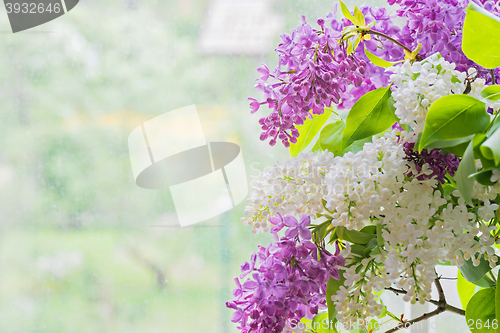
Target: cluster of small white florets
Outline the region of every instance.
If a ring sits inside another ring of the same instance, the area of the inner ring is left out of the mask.
[[[466,73],[455,70],[455,64],[448,62],[436,54],[425,59],[424,61],[411,63],[407,61],[400,66],[392,67],[387,70],[395,73],[390,76],[394,86],[392,95],[395,101],[395,112],[399,119],[401,124],[405,124],[409,126],[417,133],[422,132],[425,124],[425,118],[431,104],[441,97],[452,94],[462,94],[466,88],[464,81],[466,77]]]
[[[333,212],[332,226],[344,226],[348,229],[361,229],[372,215],[377,216],[381,214],[383,202],[388,200],[392,194],[401,187],[404,179],[404,173],[409,169],[403,159],[405,155],[402,145],[398,144],[399,138],[394,130],[379,138],[374,138],[372,143],[366,143],[361,151],[355,154],[349,152],[342,156],[335,157],[329,171],[325,177],[325,183],[328,193],[324,198],[326,202],[326,208]]]
[[[373,143],[365,144],[363,151],[334,158],[330,171],[324,179],[329,192],[325,197],[327,207],[332,213],[332,225],[358,229],[370,224],[382,224],[384,248],[347,270],[345,285],[334,298],[340,316],[348,321],[380,314],[380,306],[374,306],[376,299],[370,291],[378,291],[393,284],[405,291],[404,301],[423,302],[431,297],[432,285],[436,277],[435,270],[438,261],[444,263],[449,261],[454,265],[461,265],[471,257],[474,265],[479,265],[481,254],[489,261],[491,267],[495,267],[497,259],[492,248],[495,238],[490,235],[492,228],[487,223],[494,215],[499,205],[490,202],[499,192],[500,188],[483,186],[476,183],[473,198],[483,201],[476,207],[468,207],[458,190],[445,196],[437,188],[439,182],[435,179],[421,180],[405,178],[404,174],[411,165],[405,159],[401,147],[403,141],[415,138],[403,132],[399,139],[394,131],[379,139],[374,138]],[[429,173],[424,164],[421,173]]]
[[[310,214],[312,218],[316,218],[316,213],[327,213],[321,200],[326,193],[326,189],[323,185],[324,176],[331,166],[333,159],[333,154],[327,151],[317,154],[312,152],[302,153],[295,157],[288,160],[282,165],[277,164],[269,168],[261,174],[261,180],[255,182],[252,195],[247,201],[248,205],[245,209],[245,217],[240,220],[245,224],[253,225],[252,233],[266,232],[270,229],[269,218],[274,216],[278,213],[285,215]]]
[[[338,312],[338,318],[347,322],[355,322],[359,319],[365,319],[369,317],[373,317],[380,316],[383,306],[373,292],[379,292],[385,288],[390,287],[391,283],[383,277],[385,269],[379,266],[375,258],[365,258],[362,262],[362,269],[357,271],[356,266],[349,267],[344,273],[345,282],[339,289],[332,299]]]

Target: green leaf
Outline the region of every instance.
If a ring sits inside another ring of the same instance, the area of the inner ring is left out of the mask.
[[[468,146],[459,165],[458,169],[455,175],[455,179],[459,190],[464,199],[467,203],[472,205],[472,194],[474,183],[474,178],[469,178],[469,175],[475,173],[476,169],[472,147],[473,144],[471,140]]]
[[[361,42],[361,36],[360,34],[355,38],[352,51],[354,51],[352,52],[356,51],[357,47],[358,47],[360,42]]]
[[[313,317],[312,322],[312,326],[311,327],[315,333],[322,333],[335,332],[335,330],[329,328],[331,327],[328,313],[322,313]]]
[[[333,330],[336,332],[335,325],[338,321],[336,317],[338,312],[335,310],[335,306],[331,298],[331,297],[336,295],[339,289],[344,283],[345,279],[343,273],[345,272],[342,270],[340,270],[340,279],[336,280],[330,277],[330,278],[327,284],[326,291],[326,299],[328,310],[328,316],[330,323],[332,323]]]
[[[395,105],[394,107],[395,101],[391,95],[388,100],[388,104],[389,108],[391,111],[391,113],[395,113],[396,109]],[[405,124],[400,124],[400,125],[404,130],[408,131],[408,126]]]
[[[483,255],[481,254],[480,264],[478,266],[474,266],[471,259],[465,261],[465,263],[459,268],[464,278],[468,281],[473,283],[478,281],[482,279],[491,269],[488,261],[484,259]]]
[[[343,2],[339,0],[341,7],[342,12],[345,18],[346,18],[354,24],[359,26],[359,24],[355,18],[350,12]]]
[[[342,156],[348,152],[352,152],[354,154],[362,150],[365,143],[370,142],[372,142],[372,137],[368,137],[363,139],[362,139],[354,142],[350,145],[342,150],[340,156]]]
[[[355,103],[348,115],[346,121],[346,126],[342,140],[342,147],[347,147],[355,141],[361,139],[368,138],[385,130],[399,120],[389,107],[388,102],[391,92],[390,87],[379,88],[364,95]]]
[[[355,5],[355,10],[354,10],[356,21],[357,19],[358,24],[360,27],[364,27],[366,24],[365,18],[362,12]]]
[[[462,143],[452,147],[447,147],[442,149],[448,153],[450,153],[455,155],[458,157],[463,157],[463,155],[465,152],[469,142],[465,142],[463,143]]]
[[[343,239],[351,243],[364,245],[369,243],[370,241],[371,240],[376,238],[376,234],[374,233],[368,233],[355,230],[349,230],[344,227],[337,227],[340,228],[344,228],[343,231]]]
[[[366,247],[365,245],[358,244],[354,244],[352,245],[351,246],[351,252],[354,254],[356,254],[362,257],[365,257],[365,253]]]
[[[496,130],[486,141],[484,141],[480,147],[481,152],[484,157],[490,160],[494,160],[495,165],[499,165],[500,163],[500,130]]]
[[[427,149],[440,148],[445,148],[454,147],[463,143],[467,143],[471,140],[473,139],[474,135],[471,135],[466,137],[453,140],[445,140],[435,141],[426,146]]]
[[[483,278],[473,283],[474,284],[482,288],[487,288],[496,286],[496,283],[490,278],[486,275]]]
[[[319,142],[321,149],[325,150],[327,149],[331,152],[336,156],[340,155],[342,151],[342,138],[343,132],[345,128],[345,122],[340,119],[334,122],[329,124],[324,127],[320,134]]]
[[[365,46],[364,50],[365,54],[370,61],[377,66],[386,68],[402,62],[405,60],[394,62],[390,62],[386,60],[379,57],[367,50],[366,45]]]
[[[492,323],[495,318],[496,313],[495,300],[495,288],[488,288],[479,291],[473,295],[468,304],[466,310],[465,315],[467,323],[472,323],[472,325],[468,325],[471,332],[478,333],[495,332],[496,330],[492,328]],[[489,329],[483,326],[489,321]]]
[[[484,88],[480,94],[483,97],[489,100],[494,101],[498,101],[500,98],[500,85],[492,85],[485,88]]]
[[[498,286],[495,286],[495,319],[497,319],[497,322],[500,321],[500,286],[496,285]],[[500,332],[500,328],[498,328],[494,331],[496,332]]]
[[[376,234],[377,231],[376,226],[372,225],[369,225],[364,227],[359,231],[367,234]]]
[[[470,175],[468,176],[470,177],[474,177],[478,183],[479,183],[486,186],[491,186],[495,185],[495,182],[492,182],[491,179],[492,174],[492,170],[490,169],[484,170],[484,169]]]
[[[450,194],[457,189],[454,185],[447,183],[442,185],[443,187],[443,195],[446,196]]]
[[[466,280],[463,276],[460,271],[458,271],[457,278],[457,288],[463,309],[466,309],[468,303],[470,299],[475,292],[477,286],[474,284]]]
[[[494,133],[499,127],[500,129],[500,117],[497,116],[492,119],[493,123],[489,129],[488,128],[487,134],[490,135]]]
[[[463,33],[462,49],[466,56],[470,59],[483,67],[490,69],[495,68],[500,66],[500,45],[498,36],[500,36],[500,19],[480,6],[471,1],[467,8],[467,12],[464,24]]]
[[[312,151],[318,153],[316,152],[321,152],[322,150],[319,140],[320,140],[319,137],[315,144],[311,150]]]
[[[384,241],[382,233],[383,228],[383,224],[379,223],[376,226],[377,244],[380,248],[381,247],[384,245]]]
[[[484,130],[491,120],[486,110],[486,105],[482,102],[468,95],[448,95],[439,99],[432,104],[427,114],[424,128],[419,146],[420,151],[435,141],[454,140],[466,137]]]
[[[309,330],[312,326],[312,320],[305,317],[301,319],[299,323],[302,323],[302,325],[298,324],[294,327],[300,331],[302,329],[300,328],[305,328],[304,332],[310,332],[310,330]],[[294,323],[295,325],[295,322]]]
[[[332,113],[325,109],[324,113],[320,115],[316,114],[314,115],[312,120],[308,118],[305,120],[303,125],[296,126],[300,134],[295,144],[291,144],[289,149],[291,157],[295,157],[309,145],[316,135],[320,130],[331,115]]]

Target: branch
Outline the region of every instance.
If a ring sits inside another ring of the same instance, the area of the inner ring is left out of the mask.
[[[465,311],[451,305],[446,302],[444,291],[440,282],[441,277],[437,277],[434,281],[438,292],[439,300],[434,300],[430,299],[425,301],[437,306],[437,309],[431,312],[423,314],[423,315],[412,320],[400,322],[397,326],[385,332],[386,333],[392,333],[397,331],[401,329],[407,328],[416,323],[428,319],[441,313],[447,311],[455,313],[460,315],[465,316]],[[403,294],[407,294],[407,291],[390,287],[385,288],[385,290],[393,291],[396,295]]]
[[[434,281],[435,284],[438,292],[439,298],[439,302],[443,304],[444,305],[446,305],[446,300],[445,296],[444,291],[440,282],[440,278],[438,276]]]
[[[131,257],[140,263],[144,266],[150,269],[154,273],[156,282],[158,289],[164,289],[166,285],[167,280],[165,274],[161,268],[159,266],[147,259],[138,251],[136,249],[130,248],[128,251]]]
[[[459,315],[465,316],[465,310],[463,310],[448,304],[446,304],[446,311],[449,311],[455,313]]]
[[[415,323],[428,319],[437,315],[445,311],[447,309],[439,307],[433,311],[428,313],[424,313],[423,315],[412,320],[406,321],[400,323],[395,327],[385,332],[386,333],[392,333],[397,331],[401,329],[410,327]]]
[[[395,293],[396,295],[403,294],[407,294],[407,291],[406,291],[402,289],[397,289],[390,287],[386,287],[385,290],[391,291]]]

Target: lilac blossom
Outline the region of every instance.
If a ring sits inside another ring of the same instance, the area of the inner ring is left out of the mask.
[[[349,108],[366,92],[388,84],[390,78],[382,69],[368,62],[362,45],[351,55],[347,54],[345,43],[338,43],[342,30],[353,23],[346,19],[336,20],[334,14],[329,14],[325,20],[320,18],[317,22],[318,28],[314,29],[302,16],[302,23],[288,35],[281,35],[282,43],[276,48],[279,58],[279,64],[272,73],[264,64],[257,71],[262,75],[257,81],[256,88],[264,94],[264,100],[260,102],[253,98],[249,99],[252,113],[256,112],[261,105],[266,105],[272,110],[269,115],[258,120],[262,129],[261,140],[270,139],[269,143],[274,146],[279,139],[286,147],[296,142],[299,132],[294,125],[301,125],[308,118],[312,118],[314,114],[323,114],[325,108],[335,104],[340,108]],[[368,22],[376,20],[378,30],[390,34],[398,33],[399,29],[391,20],[385,9],[364,6],[360,8]],[[387,40],[371,39],[366,45],[368,50],[387,60],[401,59],[404,55],[403,51]]]
[[[252,254],[250,262],[246,262],[241,265],[242,274],[235,279],[236,287],[233,292],[234,299],[227,302],[225,306],[235,310],[231,318],[232,322],[239,323],[238,328],[245,333],[255,332],[264,333],[281,333],[288,322],[294,320],[298,321],[305,317],[311,318],[322,309],[326,309],[326,285],[330,277],[338,280],[340,276],[338,266],[345,266],[345,259],[339,255],[340,250],[338,246],[334,255],[324,248],[320,248],[311,241],[311,233],[303,231],[310,223],[310,217],[304,214],[299,221],[293,216],[279,216],[272,221],[277,227],[274,232],[275,241],[267,247],[259,246],[257,253]],[[289,225],[284,237],[278,240],[277,231]]]
[[[420,180],[435,178],[444,185],[445,182],[444,176],[448,173],[453,177],[459,166],[459,160],[457,156],[453,154],[443,154],[439,148],[433,149],[429,151],[425,149],[420,152],[420,153],[414,150],[415,143],[406,142],[403,146],[406,155],[405,159],[414,162],[416,170],[420,175],[416,178]],[[425,163],[428,167],[433,172],[428,175],[424,174],[420,174]],[[411,177],[417,176],[410,171],[407,175]]]
[[[475,66],[474,62],[468,59],[461,50],[463,25],[469,0],[387,0],[390,5],[399,4],[397,12],[399,16],[408,19],[397,38],[407,46],[413,49],[421,43],[422,47],[419,53],[424,58],[438,52],[448,61],[456,64],[459,71],[465,71],[470,67]],[[476,3],[483,5],[486,10],[498,15],[500,6],[497,5],[500,1],[481,0]],[[491,81],[491,75],[483,73],[481,76],[487,79],[487,83]],[[496,77],[500,79],[500,72],[496,70]]]

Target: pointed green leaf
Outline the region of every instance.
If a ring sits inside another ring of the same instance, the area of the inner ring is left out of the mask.
[[[346,148],[355,141],[366,138],[368,138],[385,130],[394,124],[398,120],[393,111],[389,108],[388,101],[391,95],[390,86],[371,91],[362,96],[354,105],[348,115],[346,121],[346,126],[342,140],[342,147]]]
[[[493,280],[486,275],[483,278],[475,282],[471,282],[474,284],[482,288],[487,288],[495,286],[496,284]]]
[[[345,155],[347,152],[351,152],[354,154],[362,150],[365,143],[370,142],[372,142],[372,137],[368,137],[363,139],[354,141],[354,142],[347,147],[343,149],[340,155],[341,156]]]
[[[325,150],[327,149],[331,152],[336,156],[340,155],[342,151],[342,136],[345,126],[345,122],[341,119],[329,124],[324,127],[320,134],[319,142],[321,149]]]
[[[364,245],[369,243],[372,239],[376,239],[377,235],[374,233],[368,233],[355,230],[349,230],[344,227],[336,227],[343,230],[343,239],[351,243]]]
[[[495,332],[496,330],[492,328],[492,323],[495,318],[496,313],[495,300],[495,288],[492,287],[478,291],[477,293],[473,295],[468,304],[466,309],[465,316],[468,323],[473,323],[468,327],[472,333],[486,333]],[[487,322],[489,322],[489,327],[485,327]]]
[[[382,233],[383,228],[383,224],[380,223],[376,225],[377,244],[380,248],[381,247],[384,245],[384,241]]]
[[[333,329],[330,329],[331,326],[328,313],[322,313],[313,317],[311,324],[312,325],[311,327],[315,333],[324,333],[337,332]]]
[[[481,254],[480,264],[478,266],[474,266],[471,259],[465,261],[463,265],[459,267],[461,273],[466,280],[473,283],[478,281],[482,279],[491,269],[488,261],[484,259],[483,255]]]
[[[483,169],[479,171],[470,175],[469,174],[469,178],[474,177],[478,183],[479,183],[486,186],[491,186],[495,185],[496,182],[491,182],[492,171],[491,169],[487,169],[485,170]]]
[[[423,149],[433,142],[438,141],[460,139],[482,131],[486,128],[490,121],[490,117],[486,111],[486,105],[473,97],[466,95],[448,95],[439,99],[432,104],[426,116],[425,125],[419,145],[419,150]]]
[[[390,62],[386,60],[379,57],[367,50],[366,45],[365,46],[364,50],[365,54],[370,61],[377,66],[386,68],[395,65],[395,64],[403,62],[403,61],[394,62]]]
[[[353,43],[352,38],[350,41],[349,39],[347,50],[347,54],[349,55],[353,53],[354,52],[353,47]]]
[[[463,276],[460,271],[458,271],[457,276],[457,288],[463,309],[466,309],[468,303],[470,299],[475,292],[477,286],[474,284],[466,280]]]
[[[481,91],[480,95],[485,98],[492,101],[498,101],[500,98],[500,85],[490,85],[492,86],[488,86]]]
[[[483,156],[488,159],[493,160],[494,160],[495,165],[499,165],[500,163],[500,130],[496,130],[486,141],[484,141],[480,147],[480,150]]]
[[[336,309],[331,297],[336,295],[341,286],[344,284],[345,279],[343,273],[345,272],[342,270],[340,270],[340,279],[336,280],[330,277],[326,289],[326,299],[328,310],[328,316],[331,323],[333,323],[332,327],[334,328],[334,331],[336,331],[335,326],[338,320],[336,319],[337,313]]]
[[[463,31],[463,36],[462,49],[466,56],[470,59],[483,67],[490,69],[495,68],[500,66],[500,44],[499,40],[500,32],[500,19],[480,6],[471,1],[468,6]]]
[[[318,153],[316,152],[321,152],[322,150],[321,146],[320,145],[320,139],[319,137],[315,144],[311,150],[312,151]]]
[[[453,140],[449,140],[435,141],[427,145],[426,148],[430,149],[437,148],[444,148],[453,147],[459,145],[463,143],[467,143],[469,142],[473,139],[474,135],[471,135],[466,137]]]
[[[295,157],[309,145],[331,115],[333,113],[325,109],[324,113],[320,115],[314,114],[312,120],[308,118],[305,120],[303,125],[295,126],[299,131],[300,135],[297,139],[297,141],[295,144],[291,144],[289,149],[291,157]]]
[[[362,35],[358,34],[354,41],[353,46],[353,50],[352,50],[353,52],[356,51],[357,47],[358,47],[360,42],[361,42],[361,36]]]
[[[350,21],[355,25],[359,25],[356,19],[350,12],[343,2],[339,0],[341,7],[342,12],[345,18],[346,18]]]
[[[498,284],[495,287],[495,319],[498,321],[496,322],[500,322],[500,285],[499,287]],[[500,327],[496,327],[498,328],[494,331],[497,333],[499,333],[500,331]]]
[[[362,12],[356,6],[355,9],[355,17],[357,22],[360,27],[364,27],[366,22],[365,23],[365,18]]]
[[[455,179],[457,183],[457,187],[464,199],[468,204],[472,204],[472,194],[474,183],[474,178],[469,178],[469,175],[475,173],[476,169],[472,147],[472,140],[468,146],[460,163],[457,171],[455,175]]]

